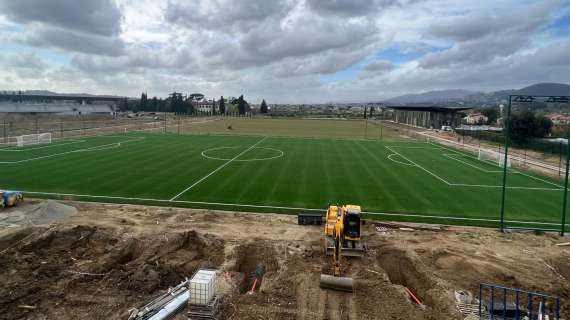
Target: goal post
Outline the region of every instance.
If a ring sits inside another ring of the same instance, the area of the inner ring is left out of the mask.
[[[500,167],[504,167],[505,161],[505,155],[506,154],[495,151],[483,149],[479,149],[478,152],[478,159],[482,161],[488,161],[492,162],[496,164]],[[511,159],[507,157],[507,168],[511,168]]]
[[[48,144],[52,142],[52,134],[50,133],[41,133],[37,134],[33,134],[17,136],[15,137],[16,143],[14,144],[18,147],[23,147],[29,145],[44,144]]]

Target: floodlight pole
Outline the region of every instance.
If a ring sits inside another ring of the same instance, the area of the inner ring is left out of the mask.
[[[563,196],[563,208],[562,212],[561,231],[559,235],[564,236],[565,232],[565,228],[567,211],[568,189],[569,178],[570,160],[570,145],[568,141],[570,141],[570,132],[567,137],[567,144],[566,146],[567,152],[566,161],[565,182]]]
[[[509,101],[506,114],[503,119],[504,123],[504,128],[505,146],[503,164],[503,173],[502,196],[501,200],[500,223],[500,231],[504,233],[504,219],[505,207],[506,189],[507,171],[508,157],[509,137],[510,133],[509,124],[511,110],[512,100],[512,95],[509,96]]]

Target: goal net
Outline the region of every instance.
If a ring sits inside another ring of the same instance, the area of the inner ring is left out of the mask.
[[[505,155],[506,154],[495,151],[482,149],[478,149],[478,159],[482,161],[488,161],[492,162],[496,164],[500,167],[503,167],[505,163]],[[511,159],[507,157],[507,167],[511,167]]]
[[[32,134],[19,136],[15,137],[16,141],[16,146],[21,147],[29,145],[42,144],[48,144],[52,142],[52,137],[51,133],[41,133],[39,134]]]

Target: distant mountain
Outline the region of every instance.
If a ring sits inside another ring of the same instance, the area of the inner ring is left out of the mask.
[[[518,90],[502,90],[485,93],[458,89],[454,90],[432,91],[419,94],[410,94],[404,95],[387,100],[385,103],[400,104],[437,103],[450,105],[459,104],[463,105],[468,104],[475,106],[495,106],[500,103],[507,103],[509,95],[533,95],[556,96],[570,96],[570,85],[562,83],[537,83]]]
[[[516,91],[514,94],[525,95],[534,95],[555,96],[570,96],[570,85],[561,83],[538,83],[521,89]]]
[[[480,93],[472,91],[459,89],[450,90],[432,91],[417,94],[408,94],[389,99],[385,102],[391,103],[395,103],[399,104],[408,103],[412,104],[417,103],[439,103],[454,102],[462,100],[466,97],[472,95]]]
[[[487,93],[479,93],[467,96],[463,100],[464,104],[465,103],[473,104],[482,106],[491,105],[496,105],[501,103],[505,103],[508,101],[509,95],[517,94],[515,90],[501,90]]]

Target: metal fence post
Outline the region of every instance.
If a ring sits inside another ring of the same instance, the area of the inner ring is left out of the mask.
[[[570,159],[570,144],[567,144],[566,147],[567,151],[566,162],[565,180],[563,196],[563,203],[562,216],[561,227],[561,231],[560,233],[563,237],[565,233],[565,229],[567,210],[568,186],[569,179]],[[570,132],[568,135],[568,139],[570,142]]]
[[[516,293],[515,302],[515,306],[516,304],[515,311],[515,319],[518,320],[520,319],[519,314],[519,305],[520,303],[519,290],[516,290],[515,295]]]
[[[504,233],[504,221],[505,205],[506,191],[507,169],[508,157],[509,137],[510,133],[509,127],[511,108],[512,100],[512,96],[509,96],[509,101],[506,116],[503,117],[504,126],[503,127],[504,132],[505,144],[503,167],[503,173],[502,196],[501,200],[500,223],[500,231]]]
[[[494,309],[495,311],[494,305],[495,307],[494,298],[494,292],[495,286],[491,286],[491,297],[490,304],[491,308],[490,313],[490,319],[494,319]]]
[[[481,319],[482,315],[482,302],[483,298],[482,293],[483,284],[480,284],[479,291],[479,316]]]
[[[506,314],[507,316],[507,309],[506,311],[507,305],[507,289],[505,288],[503,288],[503,319],[505,320],[507,319]]]

